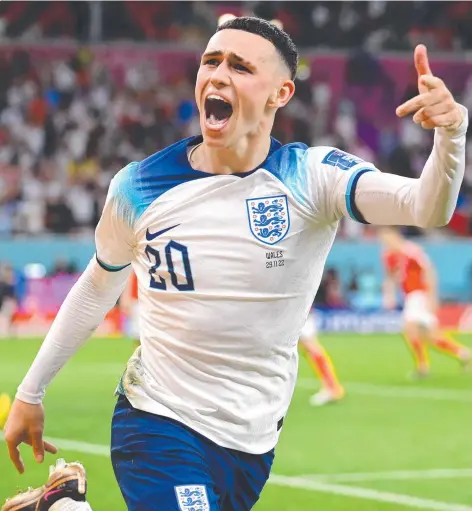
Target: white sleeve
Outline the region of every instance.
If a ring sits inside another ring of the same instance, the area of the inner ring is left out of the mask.
[[[133,256],[134,238],[133,226],[138,198],[133,196],[136,192],[135,187],[131,186],[132,172],[136,170],[136,164],[130,164],[119,172],[111,183],[105,206],[95,234],[97,253],[66,298],[33,363],[17,392],[17,398],[28,403],[36,404],[42,401],[47,386],[69,359],[86,341],[103,320],[107,312],[115,305],[125,286],[131,271],[129,266]]]
[[[112,272],[104,270],[93,257],[84,272],[68,294],[43,343],[30,369],[19,387],[16,397],[26,403],[37,404],[41,402],[44,396],[46,387],[65,364],[87,340],[104,318],[107,312],[115,305],[125,286],[127,280],[131,272],[130,267],[118,272]]]
[[[363,171],[358,163],[357,171],[345,173],[337,169],[332,176],[329,194],[333,200],[329,201],[330,207],[328,213],[336,220],[348,215],[357,221],[379,225],[412,225],[424,228],[438,227],[446,225],[453,215],[465,170],[465,147],[468,118],[467,110],[463,106],[464,112],[464,123],[454,132],[443,129],[435,129],[433,148],[419,179],[411,179],[384,173]]]

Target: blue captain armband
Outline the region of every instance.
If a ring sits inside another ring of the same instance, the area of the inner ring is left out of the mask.
[[[365,219],[357,207],[355,201],[355,194],[358,182],[360,177],[364,174],[375,170],[372,168],[368,168],[364,167],[357,170],[353,172],[349,179],[347,186],[345,195],[346,207],[350,217],[358,222],[365,224],[370,224]]]

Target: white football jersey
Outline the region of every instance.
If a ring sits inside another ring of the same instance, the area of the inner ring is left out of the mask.
[[[131,263],[139,281],[141,347],[131,359],[119,387],[135,408],[179,420],[221,446],[256,454],[267,452],[275,446],[294,390],[298,364],[297,342],[321,279],[326,258],[334,240],[341,213],[335,193],[342,177],[345,182],[343,197],[350,215],[362,221],[353,199],[358,176],[376,167],[334,148],[324,147],[309,148],[302,144],[281,145],[273,139],[267,159],[254,171],[229,175],[217,175],[194,170],[188,162],[188,149],[203,141],[200,136],[181,141],[139,162],[133,162],[119,172],[112,181],[103,214],[96,231],[97,261],[108,271],[118,271]]]

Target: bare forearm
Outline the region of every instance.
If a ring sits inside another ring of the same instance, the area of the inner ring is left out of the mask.
[[[128,268],[116,273],[106,271],[100,267],[94,258],[68,295],[61,308],[31,367],[18,390],[17,398],[23,401],[34,404],[40,403],[43,399],[46,387],[70,358],[86,341],[101,322],[109,310],[113,307],[123,290],[130,272]]]

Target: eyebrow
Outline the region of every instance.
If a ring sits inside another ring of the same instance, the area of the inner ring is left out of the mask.
[[[241,63],[248,66],[252,68],[256,67],[250,62],[239,55],[233,52],[229,52],[228,55],[231,61],[232,60]],[[223,57],[225,53],[220,50],[215,50],[213,51],[207,52],[202,55],[202,58],[217,57]]]

